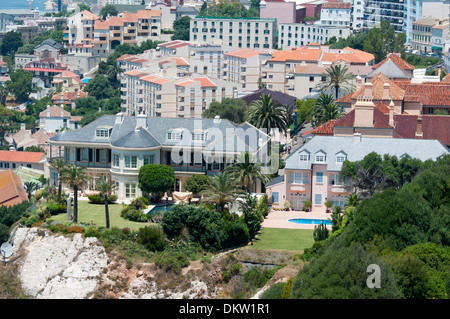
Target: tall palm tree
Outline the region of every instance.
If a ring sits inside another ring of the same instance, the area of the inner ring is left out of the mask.
[[[253,181],[256,178],[260,179],[264,184],[268,181],[268,177],[262,173],[262,163],[258,162],[256,157],[251,154],[251,153],[247,151],[241,153],[237,158],[236,162],[226,168],[226,172],[229,173],[231,177],[235,178],[240,181],[241,187],[247,191],[250,191]]]
[[[349,72],[348,67],[345,65],[338,64],[334,64],[327,68],[325,73],[321,75],[326,80],[319,84],[319,89],[323,92],[328,92],[334,90],[334,95],[335,99],[339,99],[339,93],[348,92],[353,89],[352,81],[354,77],[353,73]]]
[[[271,135],[271,130],[278,128],[281,132],[285,132],[287,129],[287,122],[286,118],[285,109],[282,105],[277,103],[268,95],[262,93],[261,98],[262,99],[252,102],[249,108],[246,113],[249,123],[253,125],[258,128],[263,128],[267,129],[267,133]]]
[[[340,109],[337,105],[333,103],[333,97],[331,94],[321,93],[319,97],[316,101],[313,112],[312,121],[313,126],[316,127],[331,120],[336,119],[342,116]]]
[[[114,191],[116,187],[116,184],[115,184],[105,178],[103,179],[102,179],[96,184],[96,188],[104,198],[105,211],[106,223],[106,228],[109,229],[110,227],[109,209],[108,204],[109,197]]]
[[[91,177],[85,173],[86,167],[81,166],[79,167],[71,163],[70,163],[61,171],[61,180],[69,185],[73,188],[74,194],[74,222],[77,223],[78,221],[78,192],[79,188],[85,186]]]
[[[38,190],[39,188],[39,184],[35,182],[28,181],[24,183],[24,187],[28,197],[28,199],[32,199],[31,198],[33,191]]]
[[[239,181],[233,178],[225,172],[217,175],[211,178],[208,189],[204,190],[200,194],[204,196],[205,203],[210,204],[214,204],[217,211],[222,213],[224,211],[225,205],[232,203],[236,198],[242,191],[239,186]]]
[[[58,198],[57,196],[58,204],[61,200],[62,188],[61,174],[65,167],[66,167],[67,163],[66,161],[60,158],[56,158],[51,160],[50,165],[53,169],[55,169],[58,174]]]

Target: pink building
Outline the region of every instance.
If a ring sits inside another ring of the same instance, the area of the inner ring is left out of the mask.
[[[277,19],[277,23],[296,23],[296,3],[292,2],[266,1],[262,0],[260,3],[260,18],[273,18]]]

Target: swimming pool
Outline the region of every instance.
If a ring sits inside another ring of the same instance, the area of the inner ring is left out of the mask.
[[[168,204],[166,205],[158,205],[156,206],[147,213],[152,214],[154,214],[159,212],[164,213],[170,210],[173,205],[174,204]]]
[[[332,225],[331,221],[329,220],[313,219],[298,218],[294,219],[289,219],[289,222],[301,224],[305,224],[318,225],[322,223],[322,221],[323,221],[325,225]]]

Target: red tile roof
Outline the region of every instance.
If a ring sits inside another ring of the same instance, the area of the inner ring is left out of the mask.
[[[36,152],[16,151],[5,151],[1,150],[0,153],[0,162],[6,162],[27,163],[38,163],[42,160],[44,159],[45,154],[40,152]]]
[[[415,67],[412,65],[408,63],[400,57],[400,55],[396,53],[390,53],[386,58],[377,64],[373,66],[373,68],[374,70],[378,68],[387,61],[390,60],[396,64],[401,68],[404,70],[414,70]]]
[[[20,177],[15,173],[9,169],[4,171],[0,172],[0,206],[13,206],[22,202],[28,200],[26,192],[22,184]]]
[[[313,129],[303,133],[302,136],[305,136],[310,134],[315,135],[333,135],[334,132],[333,127],[334,129],[334,124],[336,120],[331,120]]]
[[[437,106],[450,106],[450,83],[444,83],[440,82],[432,83],[417,83],[401,82],[395,82],[399,87],[405,90],[405,102],[411,102],[418,101],[424,105]]]
[[[385,114],[381,111],[375,108],[373,110],[373,127],[376,128],[394,128],[388,124],[389,120],[389,115]],[[336,120],[334,124],[334,127],[354,127],[355,115],[355,109],[354,109],[342,117]]]

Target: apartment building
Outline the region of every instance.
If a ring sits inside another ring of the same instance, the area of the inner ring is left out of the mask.
[[[267,59],[271,58],[271,54],[254,49],[241,49],[234,51],[228,52],[224,54],[223,77],[226,80],[239,86],[241,92],[254,92],[260,88],[261,66]]]
[[[391,25],[396,32],[403,32],[405,29],[405,20],[406,16],[410,14],[405,8],[405,4],[403,0],[393,0],[389,1],[379,0],[364,0],[364,10],[363,17],[364,15],[363,29],[368,30],[376,26],[380,25],[381,21],[389,20]]]
[[[211,79],[207,77],[193,74],[190,76],[178,76],[176,68],[172,67],[153,72],[151,67],[125,72],[121,82],[122,107],[125,113],[129,115],[143,113],[153,117],[172,117],[201,118],[203,112],[209,105],[212,101],[220,101],[226,97],[230,98],[234,96],[234,92],[237,88],[232,83],[219,79]]]
[[[443,52],[447,38],[449,34],[449,18],[440,20],[439,21],[436,25],[433,26],[432,31],[432,45],[431,49],[432,51],[436,51]]]
[[[340,178],[339,173],[345,160],[354,161],[362,160],[368,153],[375,152],[381,155],[388,154],[399,158],[407,154],[412,157],[424,161],[429,159],[434,160],[441,156],[449,153],[448,149],[437,140],[411,139],[404,139],[362,137],[358,132],[349,136],[315,136],[292,153],[286,158],[284,174],[274,179],[266,185],[266,193],[271,204],[276,208],[283,208],[285,202],[289,201],[293,210],[303,210],[306,200],[312,201],[312,211],[326,211],[325,201],[330,201],[336,206],[343,206],[351,192],[347,181]]]
[[[340,50],[334,50],[326,46],[315,43],[310,43],[303,47],[289,49],[291,50],[274,51],[272,57],[266,61],[266,63],[261,65],[261,75],[263,84],[270,90],[278,91],[301,98],[306,96],[303,94],[309,93],[310,86],[309,82],[312,76],[312,82],[316,85],[321,80],[322,76],[310,69],[319,67],[319,65],[325,66],[334,63],[343,63],[350,65],[359,66],[360,72],[364,71],[365,66],[374,64],[374,55],[348,47]],[[309,67],[309,71],[299,70],[300,66],[302,68]],[[304,92],[306,87],[309,92]],[[358,72],[357,66],[354,71]],[[300,77],[300,73],[303,78],[301,81]],[[296,74],[299,75],[296,80]]]
[[[189,70],[191,73],[204,75],[208,77],[215,78],[223,78],[224,69],[223,65],[226,58],[224,55],[224,50],[221,45],[203,44],[190,44],[188,48],[189,48],[189,62],[190,66]]]
[[[116,192],[119,200],[131,200],[144,194],[138,187],[138,171],[143,165],[152,163],[168,165],[174,169],[176,180],[173,187],[168,193],[176,191],[184,191],[184,184],[187,178],[195,174],[214,175],[222,171],[226,165],[234,162],[236,154],[246,151],[256,154],[259,150],[270,142],[270,137],[263,132],[246,123],[239,125],[219,118],[211,119],[196,119],[148,117],[142,114],[135,116],[125,116],[121,113],[114,115],[106,115],[79,130],[66,130],[49,139],[53,148],[61,148],[64,160],[79,166],[87,167],[86,171],[92,178],[85,189],[94,190],[97,181],[101,178],[106,178],[116,185]],[[57,174],[52,168],[50,174],[50,184],[57,182]],[[255,183],[253,191],[260,191],[260,185]],[[253,138],[249,142],[243,143],[249,136]],[[180,150],[180,142],[184,143]]]
[[[351,19],[352,3],[348,2],[326,2],[322,4],[321,9],[320,22],[322,25],[337,26],[346,27],[350,27]]]
[[[429,16],[420,19],[412,23],[412,31],[411,48],[414,50],[419,50],[420,52],[427,53],[432,52],[433,43],[432,38],[434,29],[436,36],[439,32],[440,29],[442,37],[442,28],[448,29],[449,23],[449,18],[443,19],[439,19]],[[442,41],[442,38],[439,39]]]
[[[190,20],[190,41],[197,41],[198,43],[221,44],[224,48],[237,49],[243,48],[262,49],[275,49],[277,44],[276,41],[277,23],[275,19],[263,18],[259,19],[255,18],[222,18],[198,17]]]
[[[323,44],[327,42],[331,37],[342,38],[347,38],[351,33],[349,26],[333,25],[318,23],[313,24],[305,23],[295,23],[291,24],[278,24],[278,47],[284,50],[288,50],[288,49],[306,45],[312,42]]]

